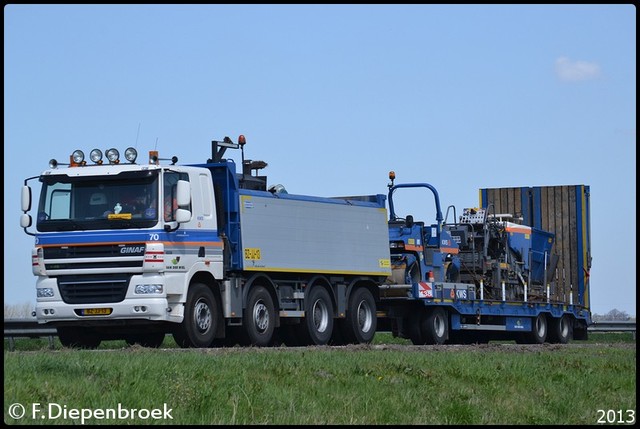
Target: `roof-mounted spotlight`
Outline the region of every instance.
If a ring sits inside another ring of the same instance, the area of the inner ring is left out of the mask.
[[[131,147],[130,147],[125,150],[125,158],[128,162],[133,163],[134,163],[137,158],[137,152],[135,148]]]
[[[85,156],[83,151],[81,150],[75,150],[70,157],[70,165],[73,166],[81,166],[86,165],[86,162],[84,158]]]
[[[111,148],[106,151],[106,156],[109,161],[110,164],[118,164],[119,162],[119,152],[116,148]]]
[[[101,165],[103,163],[102,158],[103,158],[103,154],[101,150],[96,148],[97,149],[93,149],[90,153],[90,160],[95,164]]]

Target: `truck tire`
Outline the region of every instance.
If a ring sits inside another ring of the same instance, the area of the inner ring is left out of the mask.
[[[154,348],[159,348],[164,341],[166,334],[163,332],[153,332],[146,334],[134,334],[126,336],[125,340],[127,344],[131,346],[136,344],[143,347]]]
[[[57,329],[58,338],[63,347],[71,348],[94,349],[100,345],[101,339],[87,329],[82,327],[61,327]]]
[[[438,307],[431,310],[422,320],[420,326],[423,338],[426,344],[438,344],[436,345],[444,344],[448,339],[449,331],[447,312],[442,308]]]
[[[307,343],[311,345],[326,345],[331,338],[333,330],[334,322],[333,316],[334,314],[331,298],[327,290],[319,286],[310,288],[312,289],[305,298],[305,317],[302,322],[301,328]]]
[[[549,324],[549,342],[554,343],[566,344],[573,339],[573,324],[570,316],[563,315],[559,318],[552,318]]]
[[[174,339],[178,345],[183,348],[204,348],[209,347],[212,343],[221,318],[221,313],[218,300],[210,288],[201,283],[193,283],[189,289],[185,306],[185,312],[183,322],[179,324],[172,334]]]
[[[243,315],[243,325],[250,345],[262,347],[270,345],[273,338],[276,320],[274,304],[271,296],[267,289],[262,286],[255,286],[250,291],[246,309]]]
[[[350,296],[347,311],[346,317],[342,325],[342,334],[346,343],[365,344],[370,344],[375,335],[377,327],[376,304],[373,296],[369,289],[362,287],[355,290]]]

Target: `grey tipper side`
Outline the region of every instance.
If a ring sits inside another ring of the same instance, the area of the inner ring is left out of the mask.
[[[310,199],[288,195],[284,198],[274,198],[267,196],[241,195],[241,227],[245,270],[256,270],[345,274],[389,275],[389,238],[387,224],[387,210],[383,207],[364,203],[341,204],[332,199]]]

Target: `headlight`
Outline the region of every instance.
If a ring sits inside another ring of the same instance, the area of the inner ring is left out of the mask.
[[[54,293],[53,288],[37,288],[37,297],[40,298],[49,298],[54,296]]]
[[[135,290],[135,294],[162,294],[163,292],[163,285],[161,284],[143,284],[139,285],[136,285]]]

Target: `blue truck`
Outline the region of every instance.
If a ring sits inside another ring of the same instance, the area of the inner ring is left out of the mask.
[[[416,344],[479,341],[502,338],[536,343],[586,338],[586,327],[589,323],[588,283],[560,284],[555,275],[559,267],[570,270],[588,269],[590,258],[583,258],[574,266],[571,259],[553,252],[555,233],[496,214],[493,190],[484,190],[485,203],[449,223],[441,214],[438,192],[429,184],[395,185],[393,176],[387,194],[334,197],[289,194],[281,184],[267,186],[267,177],[259,174],[267,163],[244,159],[245,137],[240,135],[236,144],[228,138],[211,142],[211,157],[201,164],[179,165],[177,157],[163,160],[155,150],[140,164],[135,148],[127,148],[122,159],[117,149],[91,150],[88,161],[81,150],[74,151],[66,165],[51,159],[49,169],[24,181],[20,225],[33,238],[32,269],[36,279],[36,319],[41,323],[56,328],[63,346],[95,348],[104,340],[119,339],[149,347],[160,347],[169,333],[181,347],[211,347],[235,344],[260,346],[371,343],[376,332],[389,331]],[[433,192],[437,208],[435,220],[427,223],[396,215],[393,192],[404,187],[425,187]],[[34,221],[30,181],[39,181],[40,192]],[[224,155],[228,149],[242,149],[241,167]],[[541,221],[537,206],[524,213],[534,221]],[[588,198],[585,223],[578,226],[588,233]],[[588,239],[578,244],[588,249]]]

